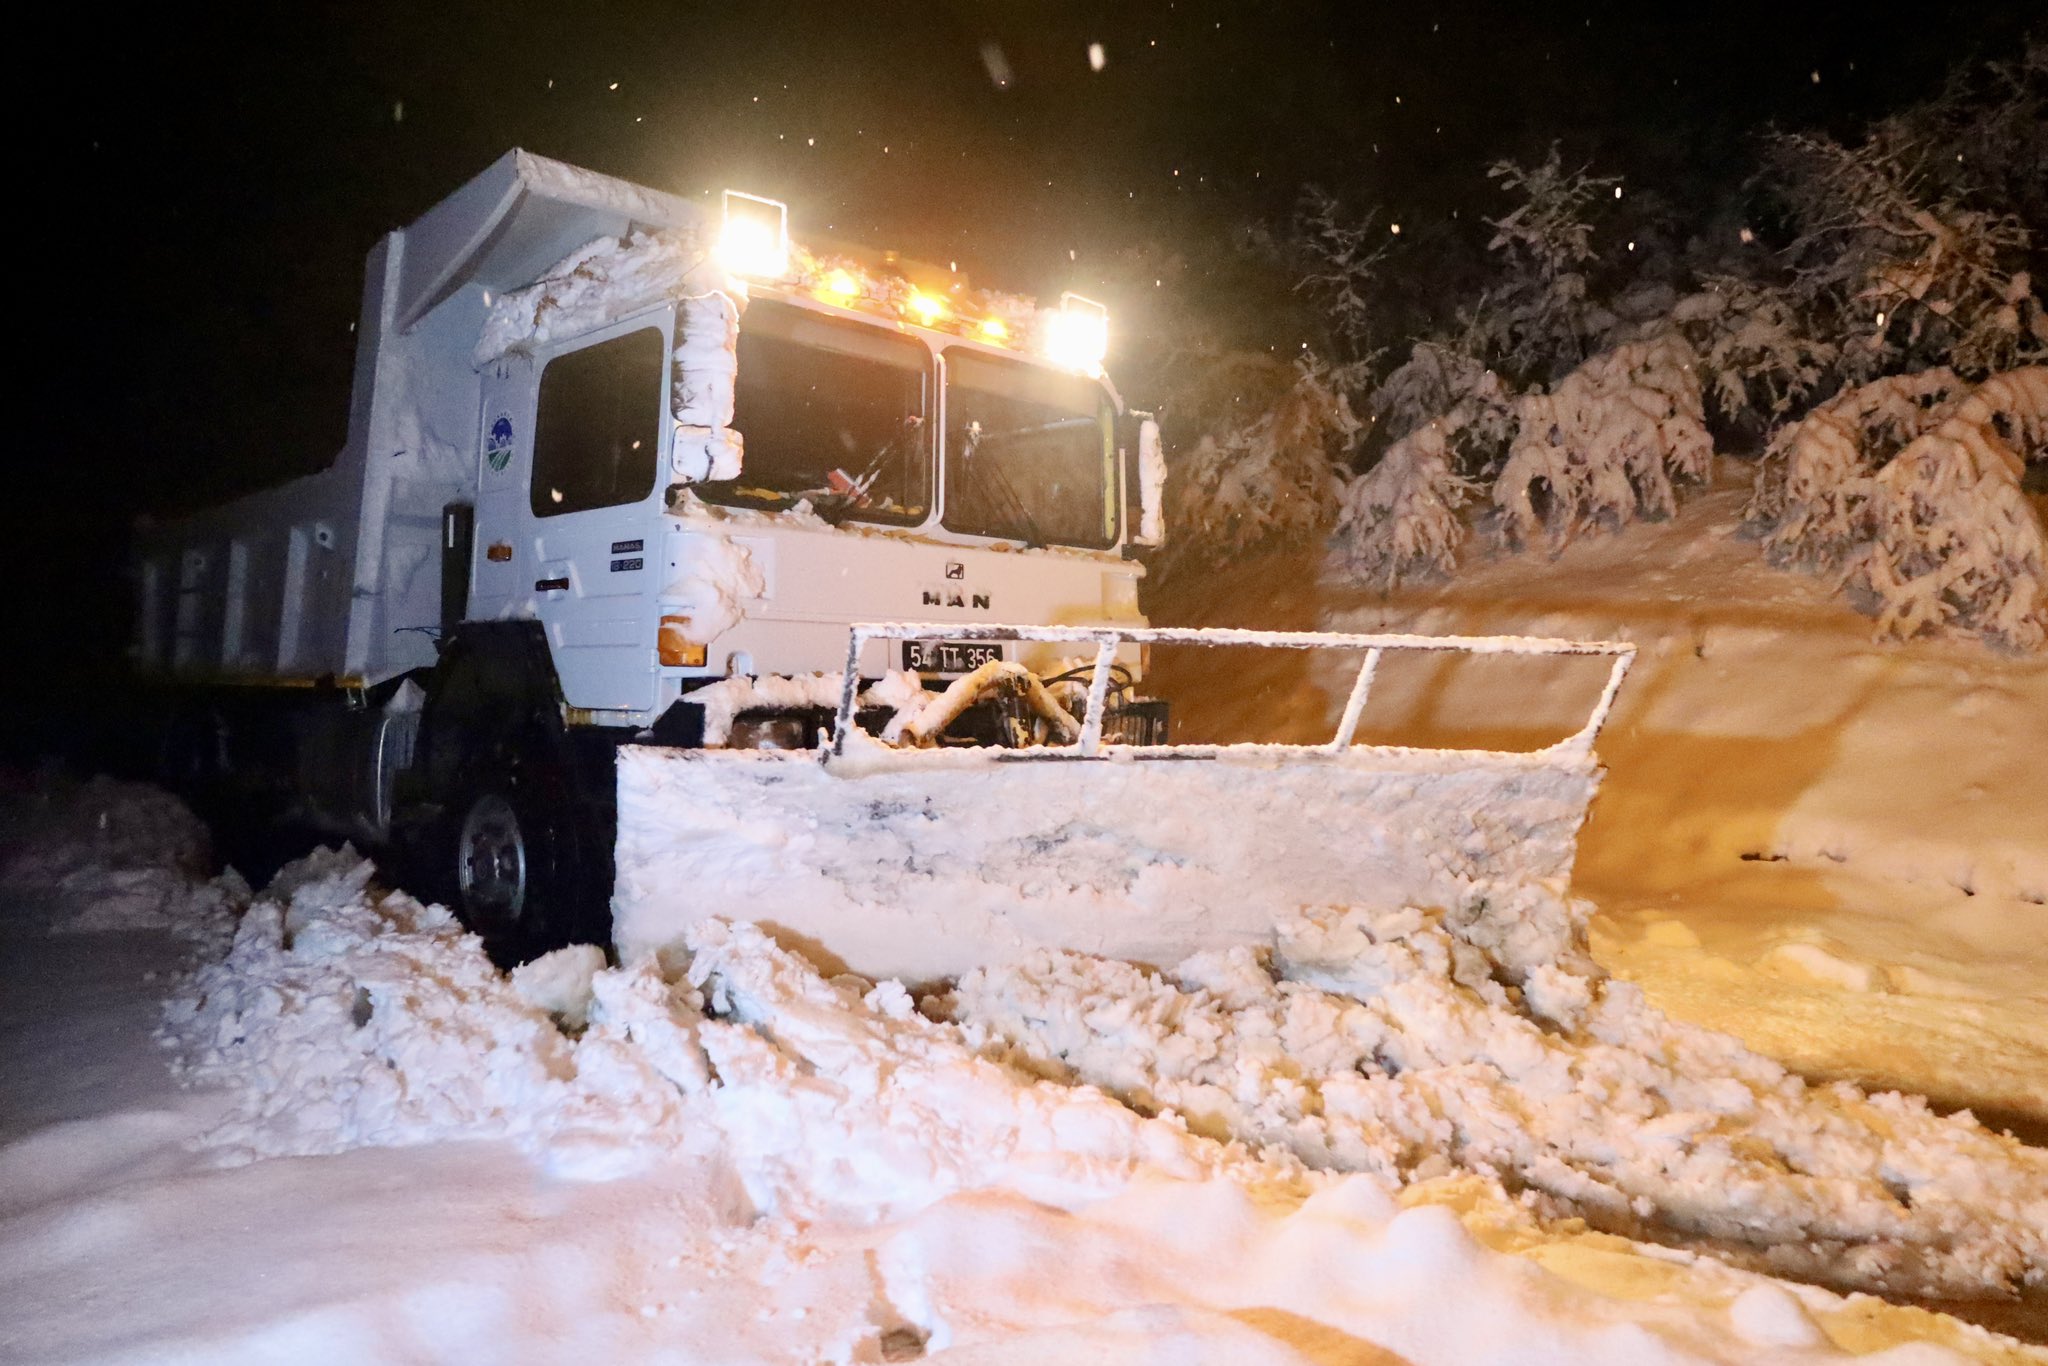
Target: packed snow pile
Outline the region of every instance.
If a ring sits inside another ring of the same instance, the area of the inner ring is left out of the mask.
[[[82,784],[52,784],[39,787],[10,812],[11,835],[0,855],[0,888],[53,899],[69,909],[52,923],[53,933],[75,933],[143,929],[167,930],[181,937],[216,947],[225,941],[250,891],[233,869],[210,879],[210,838],[204,825],[180,800],[154,787],[97,776]]]
[[[1021,1144],[1030,1155],[1013,1178],[1043,1200],[1066,1188],[1091,1191],[1137,1162],[1182,1176],[1214,1174],[1248,1160],[1084,1089],[1032,1084],[973,1053],[950,1028],[917,1017],[901,987],[826,979],[750,925],[700,924],[673,970],[652,956],[610,969],[596,950],[574,946],[502,975],[445,909],[373,885],[370,863],[346,849],[321,851],[287,867],[249,909],[226,958],[197,972],[167,1007],[166,1035],[180,1046],[189,1078],[226,1086],[235,1103],[207,1140],[227,1161],[466,1138],[506,1138],[582,1161],[629,1150],[684,1148],[721,1130],[759,1207],[881,1211],[985,1182]],[[875,1145],[870,1127],[896,1135]]]
[[[1032,1076],[892,984],[826,977],[752,926],[704,922],[674,959],[608,969],[594,949],[567,950],[502,977],[440,911],[379,890],[345,849],[291,866],[256,904],[233,953],[182,989],[172,1015],[198,1074],[224,1088],[230,1109],[211,1138],[220,1157],[326,1153],[365,1143],[409,1143],[417,1156],[389,1154],[140,1179],[20,1223],[21,1255],[0,1268],[0,1287],[35,1296],[21,1342],[87,1344],[128,1359],[270,1360],[288,1345],[338,1359],[546,1357],[571,1339],[612,1360],[900,1361],[941,1353],[978,1361],[1121,1360],[1299,1363],[1394,1354],[1419,1366],[1530,1361],[1817,1363],[1898,1345],[1897,1363],[2010,1360],[2011,1344],[1955,1321],[1761,1277],[1696,1254],[1589,1232],[1486,1174],[1316,1171],[1278,1143],[1217,1142],[1172,1113],[1149,1115],[1095,1088]],[[284,1203],[326,1229],[309,1240],[233,1226],[275,1220]],[[487,1141],[430,1153],[416,1145],[509,1137],[542,1160],[537,1171]],[[293,1258],[292,1274],[247,1284],[266,1256]],[[1472,956],[1438,940],[1460,977],[1478,969]],[[188,1246],[210,1263],[195,1283]]]
[[[692,932],[688,980],[700,984],[711,1018],[697,1032],[715,1084],[707,1096],[755,1208],[780,1214],[857,1221],[902,1217],[954,1192],[997,1187],[1057,1208],[1072,1208],[1122,1189],[1135,1178],[1198,1180],[1230,1176],[1253,1190],[1298,1191],[1300,1168],[1196,1137],[1175,1117],[1146,1117],[1095,1090],[1040,1082],[976,1054],[955,1028],[924,1018],[899,984],[844,977],[830,980],[754,926],[713,921]]]
[[[994,1187],[1063,1209],[1110,1195],[1135,1179],[1218,1180],[1299,1196],[1332,1170],[1365,1173],[1383,1188],[1476,1176],[1527,1229],[1570,1229],[1577,1218],[1636,1239],[1687,1242],[1780,1274],[1891,1293],[1986,1294],[2040,1282],[2048,1272],[2048,1157],[1910,1099],[1809,1087],[1723,1036],[1672,1024],[1578,956],[1513,969],[1432,911],[1316,911],[1284,927],[1271,959],[1242,949],[1196,957],[1168,977],[1107,960],[1051,953],[974,974],[921,1010],[896,983],[830,978],[753,926],[701,921],[677,951],[614,969],[576,948],[503,977],[442,910],[373,887],[368,864],[344,849],[291,865],[251,908],[226,959],[195,974],[168,1011],[192,1078],[225,1086],[233,1103],[208,1140],[229,1160],[461,1138],[510,1137],[583,1174],[613,1173],[651,1151],[722,1153],[758,1211],[855,1222],[904,1217],[953,1192]]]
[[[948,1003],[974,1038],[1048,1074],[1098,1084],[1148,1110],[1173,1110],[1204,1134],[1282,1148],[1313,1167],[1378,1173],[1403,1182],[1474,1170],[1535,1194],[1538,1211],[1647,1240],[1683,1240],[1772,1272],[1854,1288],[1928,1295],[1984,1294],[2048,1281],[2048,1155],[1987,1131],[1967,1116],[1937,1118],[1921,1100],[1810,1086],[1726,1036],[1675,1023],[1646,1005],[1639,991],[1572,958],[1518,972],[1450,930],[1435,913],[1328,909],[1283,924],[1270,961],[1244,948],[1196,956],[1166,975],[1075,954],[1047,953],[1005,971],[969,973]]]
[[[567,949],[508,978],[496,970],[447,909],[372,886],[373,865],[345,847],[316,853],[285,868],[245,913],[225,958],[198,970],[168,1007],[166,1027],[192,1080],[228,1083],[236,1104],[211,1135],[213,1145],[234,1157],[326,1153],[364,1145],[404,1145],[458,1136],[539,1139],[588,1128],[593,1135],[660,1134],[675,1112],[678,1079],[699,1063],[687,1033],[695,1005],[639,972],[573,972],[587,950]],[[550,1009],[590,1022],[581,1039],[572,1039],[555,1024]]]

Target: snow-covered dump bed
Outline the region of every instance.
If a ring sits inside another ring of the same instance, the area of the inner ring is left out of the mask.
[[[175,521],[143,526],[137,536],[138,605],[134,653],[143,668],[188,679],[380,681],[435,662],[431,630],[441,625],[441,511],[450,501],[474,501],[479,463],[481,378],[471,356],[488,330],[504,349],[508,300],[529,305],[528,331],[538,326],[525,291],[585,244],[652,228],[687,234],[701,225],[701,211],[685,200],[514,149],[413,223],[382,238],[367,262],[346,443],[328,469]]]

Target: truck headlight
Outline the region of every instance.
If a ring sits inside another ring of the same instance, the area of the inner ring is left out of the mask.
[[[789,271],[789,247],[786,205],[778,201],[727,189],[723,195],[723,218],[717,251],[718,262],[730,273],[756,279],[771,280],[783,278]]]
[[[1047,318],[1044,339],[1044,349],[1049,359],[1064,367],[1093,374],[1100,371],[1107,352],[1108,314],[1106,306],[1072,293],[1062,293],[1059,308]]]

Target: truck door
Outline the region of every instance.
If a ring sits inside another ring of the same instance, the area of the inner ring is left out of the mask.
[[[668,353],[667,314],[626,322],[543,351],[536,362],[510,358],[486,374],[483,452],[476,536],[475,616],[536,618],[544,625],[565,699],[571,706],[606,711],[649,712],[657,703],[656,635],[660,472],[665,466]]]
[[[520,577],[525,566],[521,546],[527,537],[527,492],[535,400],[533,358],[522,354],[509,354],[489,363],[483,374],[478,492],[474,531],[468,617],[493,620],[526,615],[530,605],[532,574]]]

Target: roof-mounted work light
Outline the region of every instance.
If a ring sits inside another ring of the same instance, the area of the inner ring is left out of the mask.
[[[729,272],[754,279],[771,280],[785,276],[789,269],[789,244],[786,205],[778,201],[727,189],[723,194],[723,216],[717,254],[720,264]]]
[[[1099,373],[1107,351],[1108,331],[1108,311],[1106,306],[1068,291],[1061,295],[1059,307],[1048,319],[1045,337],[1045,350],[1049,358],[1062,366],[1092,374]]]

